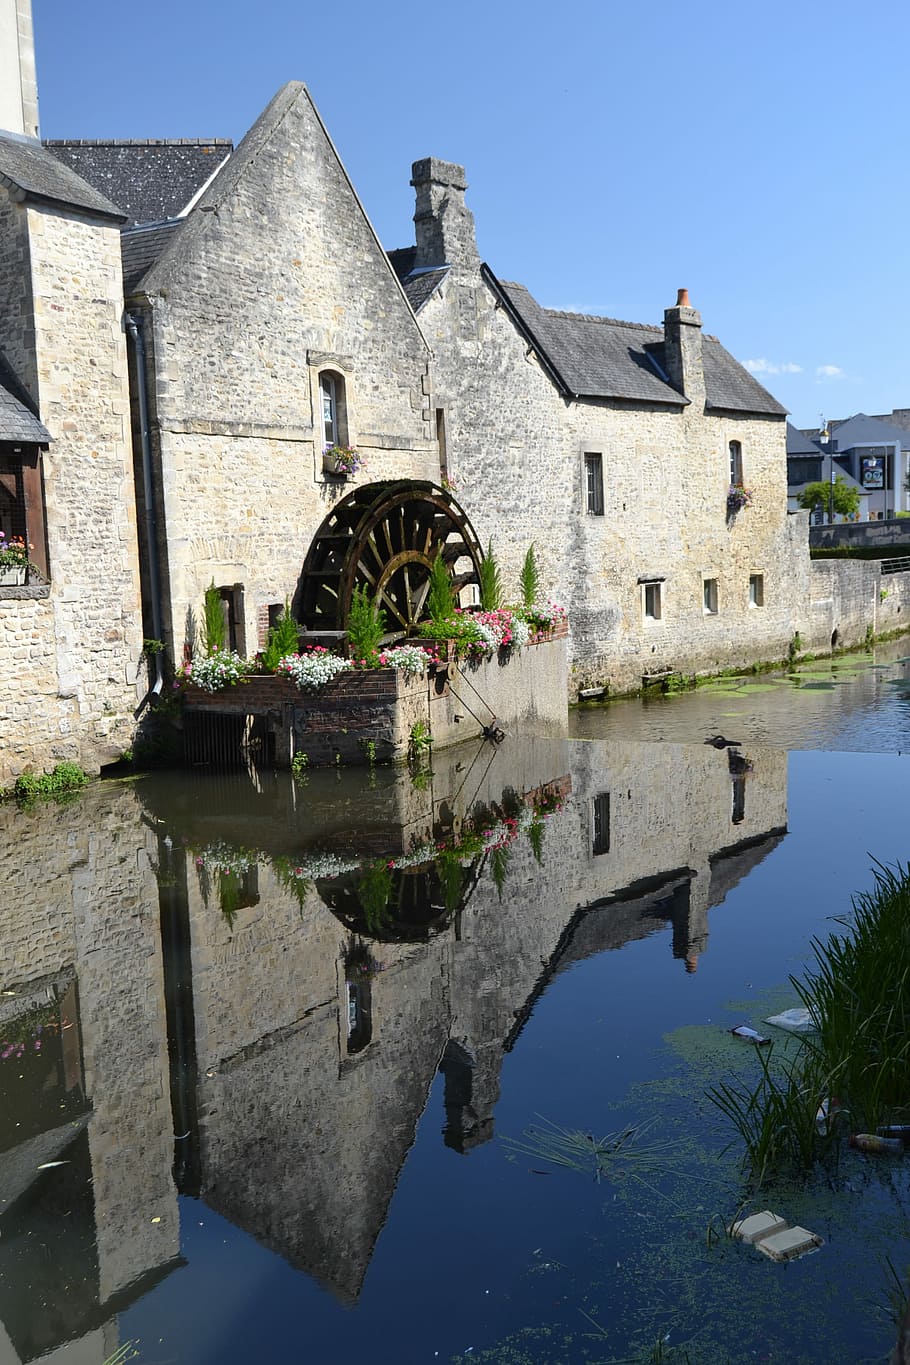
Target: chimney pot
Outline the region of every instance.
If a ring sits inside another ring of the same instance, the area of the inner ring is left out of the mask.
[[[678,288],[677,307],[690,307],[689,293],[687,288]]]

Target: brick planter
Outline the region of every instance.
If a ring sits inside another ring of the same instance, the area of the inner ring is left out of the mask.
[[[255,731],[257,747],[273,757],[278,766],[289,766],[294,754],[303,753],[311,765],[363,765],[371,762],[405,761],[414,724],[427,727],[437,748],[478,736],[493,721],[506,732],[525,724],[550,733],[564,733],[567,723],[566,625],[560,622],[554,631],[537,637],[522,651],[504,650],[490,660],[456,660],[452,641],[438,641],[441,666],[415,679],[396,669],[358,670],[339,674],[315,692],[303,692],[286,676],[262,674],[211,694],[189,683],[182,691],[186,720],[194,729],[196,754],[207,751],[206,726],[224,753],[225,745],[238,747]]]

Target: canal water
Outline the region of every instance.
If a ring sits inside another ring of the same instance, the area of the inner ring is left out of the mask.
[[[375,1362],[872,1361],[887,1355],[910,1258],[908,1167],[845,1151],[836,1167],[807,1181],[753,1189],[742,1175],[737,1140],[705,1093],[720,1081],[757,1074],[756,1050],[728,1033],[797,1002],[790,980],[874,876],[874,864],[906,860],[910,769],[910,661],[896,648],[776,678],[729,679],[685,696],[576,711],[569,740],[517,736],[440,754],[416,772],[170,773],[96,784],[71,803],[0,810],[0,1364],[98,1365],[131,1341],[142,1365],[249,1365],[249,1361]],[[766,1207],[825,1239],[814,1254],[782,1266],[723,1235],[734,1215]],[[597,1179],[592,1142],[628,1134]],[[714,735],[738,741],[735,751],[704,743]]]

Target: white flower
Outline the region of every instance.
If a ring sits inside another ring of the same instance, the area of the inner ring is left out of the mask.
[[[300,690],[315,691],[330,681],[338,674],[352,668],[351,662],[336,655],[321,651],[313,651],[300,655],[285,656],[280,661],[275,672],[286,674],[292,678]]]
[[[204,658],[194,659],[183,672],[183,676],[190,682],[209,693],[213,693],[229,685],[235,684],[244,677],[247,671],[247,664],[237,653],[224,651],[217,651]]]
[[[381,657],[383,661],[387,666],[395,668],[410,676],[414,676],[425,673],[430,659],[426,652],[421,647],[414,645],[403,645],[384,652]]]

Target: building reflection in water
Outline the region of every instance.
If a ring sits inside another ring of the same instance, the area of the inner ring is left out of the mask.
[[[781,839],[786,827],[786,754],[765,749],[741,755],[685,746],[531,741],[443,753],[418,783],[405,771],[312,775],[304,787],[279,774],[149,777],[132,787],[96,784],[78,804],[23,814],[0,808],[0,1232],[0,1363],[53,1359],[69,1341],[82,1340],[85,1359],[101,1362],[117,1345],[117,1314],[180,1265],[178,1192],[193,1194],[349,1303],[356,1300],[435,1074],[444,1075],[443,1142],[464,1155],[493,1136],[502,1062],[552,978],[573,963],[670,927],[672,955],[691,973],[708,944],[708,912]]]

